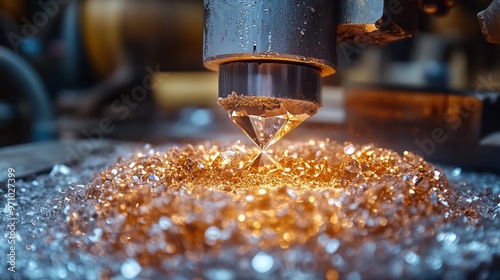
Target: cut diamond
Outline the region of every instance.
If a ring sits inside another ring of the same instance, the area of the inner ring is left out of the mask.
[[[294,129],[309,117],[309,115],[302,113],[295,114],[284,105],[280,103],[280,107],[273,110],[268,110],[261,108],[257,108],[241,107],[231,111],[229,111],[229,117],[260,149],[264,150],[279,140]]]
[[[284,104],[280,102],[277,108],[267,109],[263,106],[237,106],[232,110],[228,111],[229,117],[252,141],[261,151],[254,159],[249,166],[250,170],[257,171],[267,170],[282,169],[281,165],[269,155],[265,153],[268,148],[294,129],[307,119],[309,115],[292,103],[290,104]],[[273,168],[263,168],[269,164],[273,165]]]

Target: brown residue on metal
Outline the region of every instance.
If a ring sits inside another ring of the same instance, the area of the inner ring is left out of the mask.
[[[300,112],[312,116],[316,114],[320,106],[319,104],[310,101],[286,98],[263,97],[255,96],[248,96],[238,95],[233,91],[232,94],[225,98],[219,98],[218,104],[223,107],[226,111],[235,110],[240,107],[255,107],[261,109],[269,110],[273,110],[279,108],[283,103],[286,107],[295,108]]]
[[[496,44],[500,44],[500,0],[494,0],[487,9],[479,13],[478,14],[478,19],[480,23],[482,33],[486,40],[488,42]]]
[[[395,24],[390,24],[389,26],[379,29],[378,30],[375,24],[344,24],[339,26],[337,32],[337,40],[347,42],[352,42],[383,45],[393,41],[411,36],[411,34],[405,32],[402,28]]]

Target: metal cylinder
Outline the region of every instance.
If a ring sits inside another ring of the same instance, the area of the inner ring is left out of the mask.
[[[293,63],[270,61],[244,61],[242,62],[231,62],[220,65],[219,70],[219,97],[225,98],[233,92],[233,91],[240,95],[251,96],[261,96],[279,98],[288,98],[311,101],[320,105],[321,71],[319,68],[306,65],[301,65]]]
[[[205,14],[203,59],[205,67],[215,71],[219,70],[219,66],[228,62],[253,60],[258,61],[295,63],[300,66],[311,66],[319,69],[321,77],[335,73],[335,68],[337,55],[336,48],[336,13],[334,4],[338,1],[324,0],[297,0],[281,1],[247,0],[205,0],[204,5]]]

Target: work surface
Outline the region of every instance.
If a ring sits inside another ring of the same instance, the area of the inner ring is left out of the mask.
[[[140,152],[165,151],[166,147],[150,148],[139,148],[135,145],[125,144],[88,156],[76,165],[54,164],[49,173],[19,177],[15,172],[23,166],[12,166],[5,170],[11,184],[1,188],[2,225],[6,230],[0,248],[4,272],[0,274],[0,279],[86,279],[109,278],[115,279],[144,278],[158,278],[191,279],[195,277],[206,279],[335,279],[340,276],[348,279],[411,278],[496,279],[500,278],[500,177],[494,175],[465,172],[458,168],[443,168],[455,197],[456,205],[450,205],[444,200],[435,200],[441,209],[449,208],[452,214],[456,208],[468,209],[476,215],[473,222],[464,216],[460,219],[453,219],[433,228],[431,215],[410,221],[392,234],[370,234],[353,241],[348,230],[333,237],[321,233],[301,245],[262,249],[259,244],[262,236],[248,237],[249,245],[254,240],[254,245],[239,248],[238,243],[225,235],[237,235],[240,229],[236,227],[229,234],[221,224],[210,225],[210,214],[193,207],[194,219],[203,219],[209,229],[200,237],[202,245],[213,248],[197,255],[173,253],[167,243],[163,248],[150,248],[148,244],[158,244],[158,240],[145,240],[146,244],[130,244],[124,251],[108,246],[113,234],[118,233],[124,235],[117,238],[125,245],[128,241],[120,239],[127,234],[132,239],[140,233],[121,232],[119,219],[105,220],[106,228],[97,227],[89,222],[87,229],[70,227],[76,216],[96,218],[91,212],[99,208],[96,200],[88,199],[90,186],[94,173],[104,170],[116,162],[118,157],[131,158]],[[159,230],[168,236],[186,224],[185,220],[178,222],[175,217],[164,217],[151,230]],[[166,257],[153,266],[141,264],[144,254],[154,256],[155,250],[164,250],[172,257]],[[212,205],[217,208],[217,204],[225,200],[209,200],[200,196],[200,202],[206,210]],[[339,199],[332,202],[338,207],[350,207],[353,213],[357,211],[355,206]],[[294,223],[302,222],[298,215]],[[322,248],[321,253],[310,248]],[[291,198],[302,199],[289,193]],[[395,212],[395,217],[404,213]],[[7,271],[12,267],[16,272]],[[135,223],[141,223],[140,217]],[[181,192],[179,196],[188,195]]]

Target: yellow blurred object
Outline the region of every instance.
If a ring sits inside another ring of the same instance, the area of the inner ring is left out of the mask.
[[[99,75],[104,76],[110,73],[120,65],[122,61],[123,51],[121,45],[121,39],[120,16],[124,6],[124,1],[113,1],[91,0],[87,0],[82,2],[82,13],[81,17],[82,23],[82,34],[85,47],[88,56],[94,68]]]
[[[137,1],[133,0],[112,1],[92,0],[83,0],[82,5],[82,30],[84,44],[92,66],[101,77],[106,76],[126,61],[133,63],[135,67],[144,67],[148,65],[159,65],[163,68],[179,70],[191,70],[198,64],[202,70],[202,45],[203,7],[201,3],[174,1],[148,0]]]
[[[154,80],[158,81],[153,94],[155,103],[158,108],[172,110],[180,109],[184,107],[211,107],[216,106],[216,104],[218,93],[218,75],[214,72],[160,72],[155,75]]]

